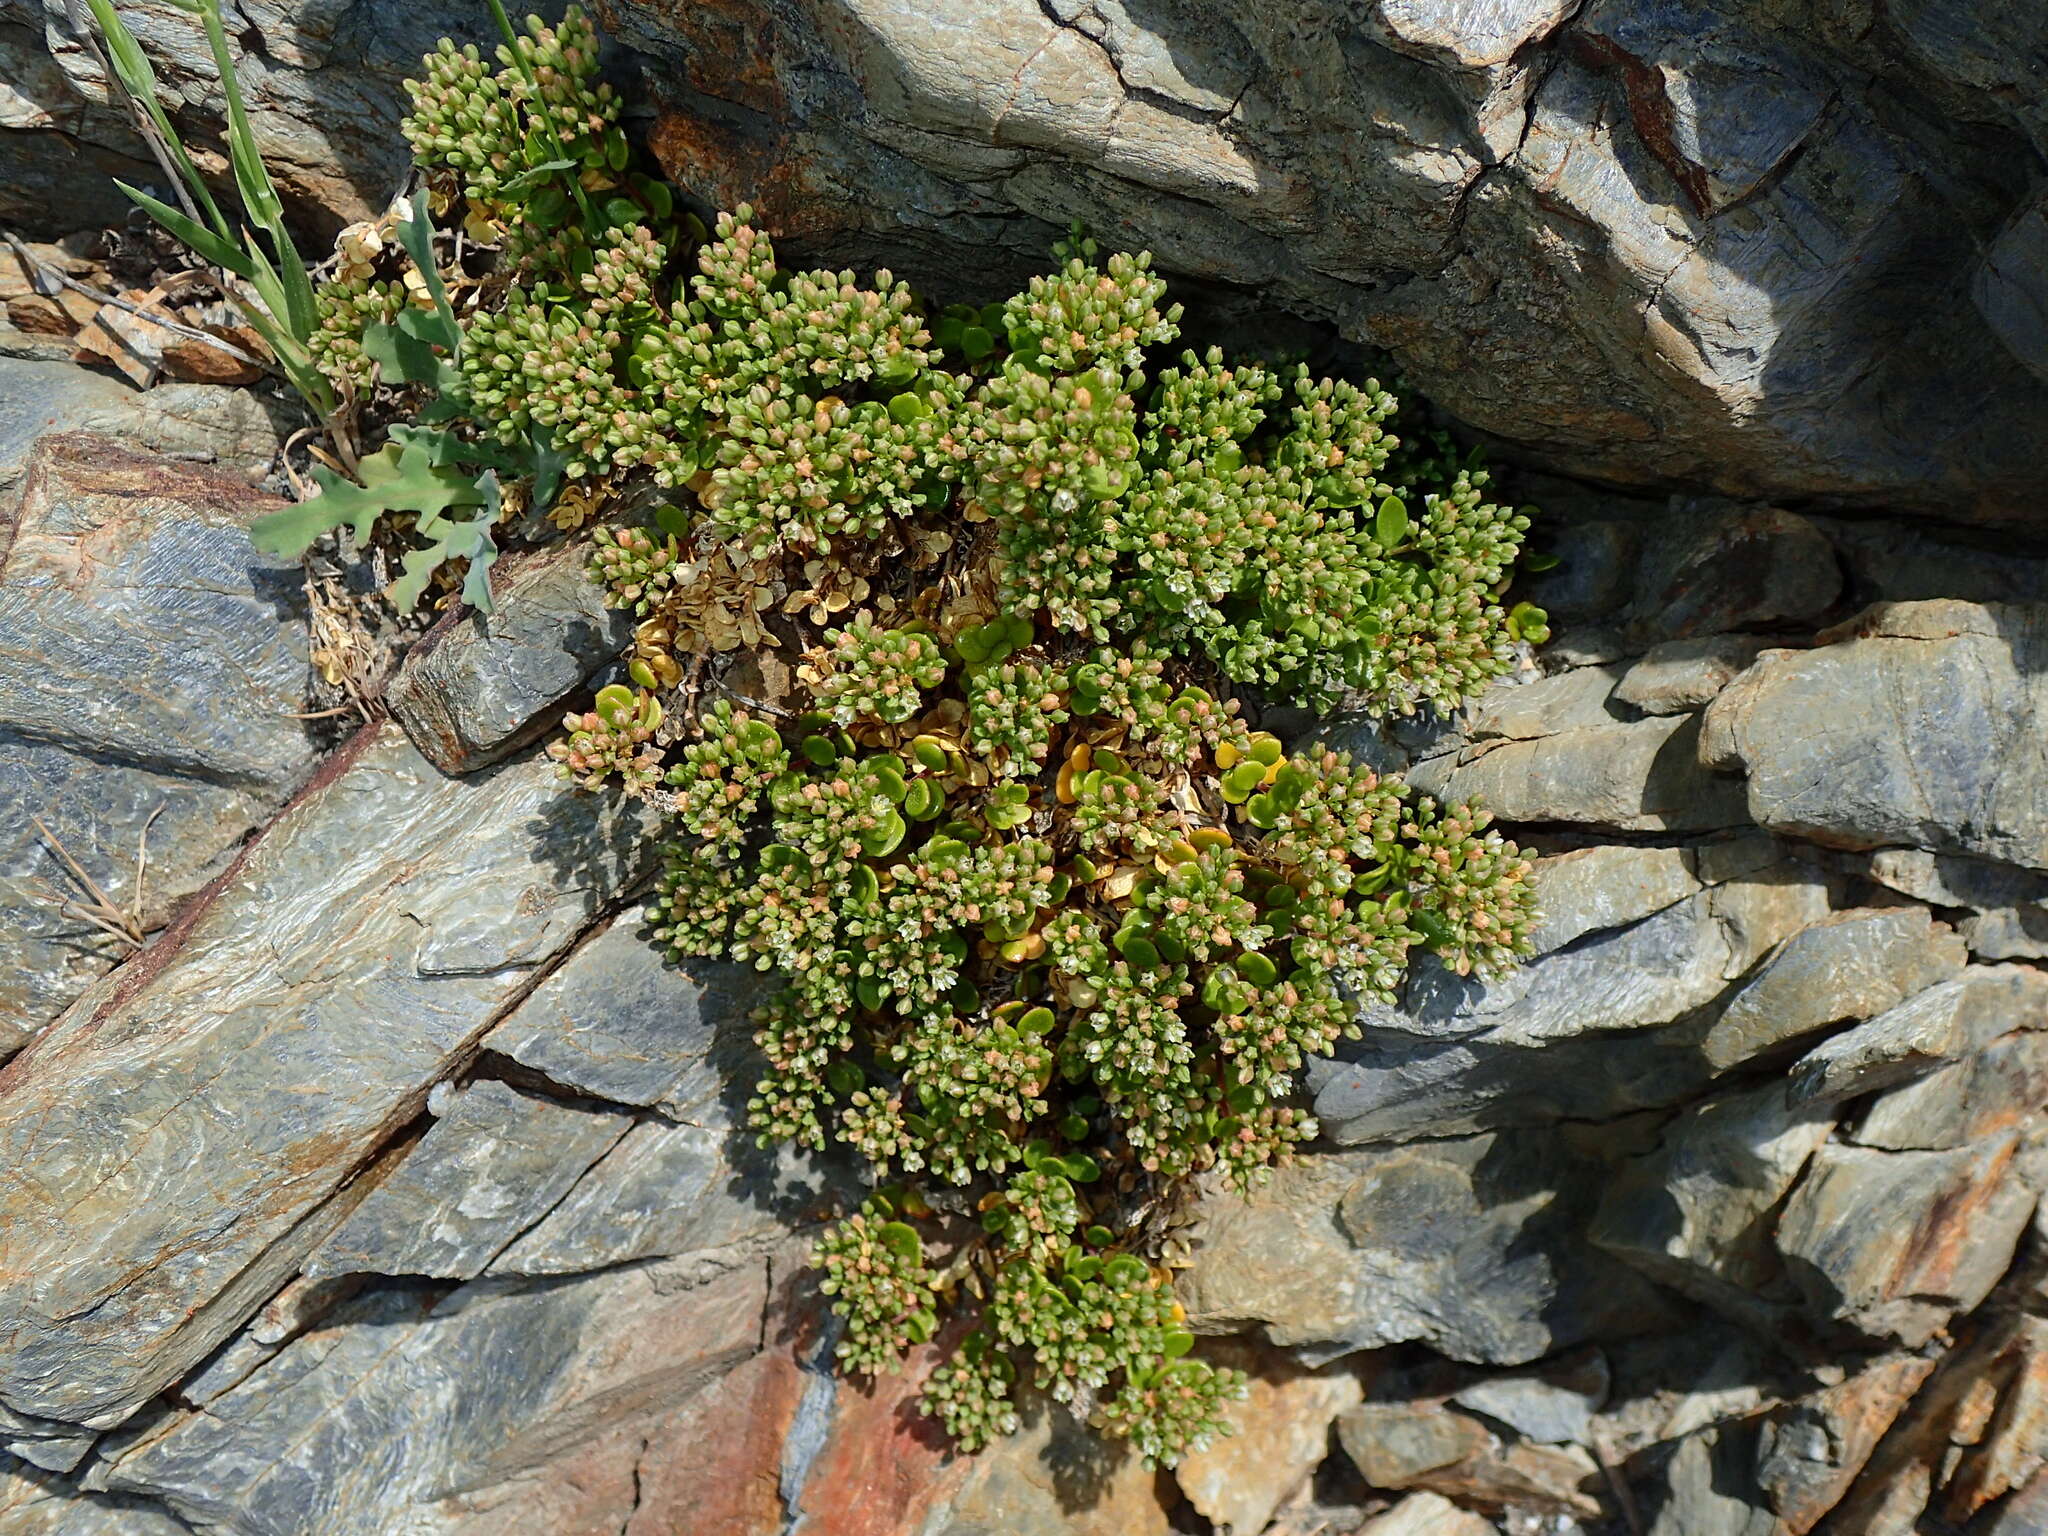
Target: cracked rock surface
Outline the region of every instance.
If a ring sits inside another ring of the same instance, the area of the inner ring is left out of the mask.
[[[1820,0],[1388,0],[1363,8],[1322,0],[1277,7],[1241,0],[709,0],[605,0],[595,12],[657,108],[649,137],[678,181],[718,207],[753,201],[773,228],[836,265],[880,260],[913,277],[996,287],[1036,265],[1051,234],[1078,216],[1119,244],[1153,248],[1165,269],[1239,288],[1389,350],[1415,387],[1520,453],[1617,484],[1709,486],[1744,497],[1819,497],[2012,527],[2029,518],[2048,414],[2048,229],[2041,174],[2048,147],[2048,13],[2026,0],[1845,6]],[[260,0],[237,33],[259,141],[309,220],[330,224],[380,207],[402,171],[399,82],[439,34],[485,42],[490,21],[475,7]],[[17,223],[98,196],[100,217],[120,218],[106,175],[153,176],[57,0],[0,3],[1,112],[13,175],[0,214]],[[184,119],[209,133],[206,53],[196,23],[165,0],[130,8]]]
[[[0,631],[17,635],[0,668],[21,751],[68,754],[79,815],[125,815],[133,772],[210,796],[212,842],[163,813],[161,911],[132,959],[113,953],[9,1015],[24,1045],[0,1071],[0,1533],[776,1533],[961,1536],[974,1532],[1582,1533],[2020,1532],[2046,1495],[2048,974],[2010,936],[2048,897],[2030,818],[2048,796],[2036,735],[2042,614],[2025,552],[1935,541],[1921,524],[1744,508],[1716,534],[1709,503],[1562,495],[1558,542],[1583,551],[1581,615],[1458,716],[1379,730],[1339,717],[1322,734],[1445,786],[1485,769],[1536,864],[1545,915],[1528,965],[1486,985],[1425,965],[1308,1079],[1325,1142],[1249,1198],[1209,1191],[1170,1240],[1192,1324],[1256,1379],[1236,1436],[1167,1477],[1117,1454],[1060,1409],[974,1459],[951,1458],[910,1406],[932,1351],[873,1388],[831,1374],[832,1327],[805,1265],[815,1228],[857,1196],[856,1170],[757,1149],[743,1129],[760,974],[727,964],[674,968],[648,940],[646,813],[562,788],[532,735],[601,658],[555,636],[584,609],[561,555],[509,575],[490,625],[453,617],[408,662],[417,708],[322,743],[291,717],[306,685],[304,622],[245,544],[253,496],[216,472],[55,434],[31,446],[0,582]],[[481,752],[437,768],[456,719]]]
[[[2028,1536],[2048,1523],[2048,581],[2037,488],[2048,432],[2047,12],[2021,1],[1416,0],[1259,6],[1240,0],[611,0],[597,7],[672,173],[710,203],[752,201],[806,258],[891,265],[950,296],[990,297],[1076,215],[1239,315],[1384,347],[1412,384],[1505,450],[1561,564],[1524,584],[1558,633],[1454,720],[1326,722],[1320,734],[1443,793],[1482,793],[1536,858],[1545,916],[1529,965],[1489,985],[1425,966],[1307,1079],[1324,1140],[1250,1199],[1205,1191],[1172,1238],[1183,1300],[1210,1350],[1254,1375],[1237,1434],[1170,1474],[1150,1472],[1054,1410],[974,1460],[951,1457],[911,1408],[931,1353],[873,1386],[834,1377],[830,1318],[804,1266],[811,1235],[859,1186],[853,1170],[759,1152],[743,1130],[757,972],[668,965],[644,936],[650,853],[639,812],[561,791],[537,743],[623,641],[563,547],[500,570],[496,615],[449,614],[396,674],[389,719],[359,731],[306,723],[309,637],[298,575],[249,550],[250,476],[283,434],[256,394],[186,385],[140,394],[66,363],[0,354],[0,1057],[0,1536],[666,1536],[1196,1536]],[[261,139],[302,217],[323,229],[378,207],[399,182],[398,81],[439,33],[482,39],[477,9],[251,0],[234,29]],[[0,0],[0,218],[119,218],[102,176],[149,177],[58,1]],[[197,24],[165,0],[124,7],[189,127],[214,111]],[[58,910],[78,891],[33,814],[138,921],[138,947]]]

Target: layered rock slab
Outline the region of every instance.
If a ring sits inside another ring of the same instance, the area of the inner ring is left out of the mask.
[[[1813,1169],[1789,1201],[1778,1224],[1777,1241],[1815,1313],[1876,1337],[1892,1337],[1912,1348],[1923,1344],[1956,1313],[1976,1308],[2006,1271],[2038,1196],[2013,1170],[2017,1138],[2007,1135],[1951,1150],[1887,1150],[1833,1144],[1816,1153]]]
[[[309,1259],[303,1273],[315,1279],[362,1273],[473,1279],[515,1238],[554,1207],[583,1171],[624,1136],[631,1123],[627,1115],[595,1107],[578,1107],[523,1093],[486,1079],[472,1085],[438,1108],[436,1122],[423,1139]]]
[[[317,754],[312,731],[292,714],[304,707],[308,641],[297,570],[256,554],[246,534],[249,521],[279,504],[233,478],[140,454],[106,438],[77,434],[43,438],[30,452],[12,511],[0,510],[0,1052],[20,1045],[119,957],[119,945],[57,904],[90,899],[33,820],[39,818],[113,902],[138,907],[145,932],[219,872],[237,844],[309,776]],[[146,835],[147,859],[138,892],[138,860]]]
[[[1541,953],[1505,977],[1489,983],[1424,963],[1410,979],[1400,1007],[1365,1010],[1363,1039],[1341,1045],[1337,1057],[1311,1060],[1305,1074],[1325,1136],[1344,1144],[1412,1139],[1557,1120],[1602,1119],[1678,1102],[1702,1090],[1717,1072],[1703,1044],[1730,989],[1770,947],[1828,916],[1829,885],[1824,873],[1799,860],[1779,857],[1770,840],[1748,837],[1686,850],[1595,848],[1538,862],[1536,881],[1547,916],[1536,934]]]
[[[1686,1108],[1664,1131],[1658,1149],[1632,1162],[1607,1187],[1588,1233],[1591,1240],[1665,1284],[1746,1320],[1768,1319],[1776,1270],[1769,1220],[1832,1129],[1832,1120],[1811,1107],[1791,1107],[1784,1083],[1776,1082]]]
[[[1582,726],[1566,726],[1524,739],[1480,743],[1417,763],[1408,776],[1416,787],[1443,800],[1481,800],[1497,817],[1509,821],[1560,821],[1628,831],[1701,832],[1745,825],[1741,786],[1733,779],[1702,770],[1698,751],[1699,721],[1691,716],[1671,715]]]
[[[658,1266],[634,1266],[573,1285],[512,1288],[490,1281],[472,1283],[436,1301],[431,1292],[398,1289],[379,1294],[346,1325],[306,1335],[204,1413],[176,1415],[119,1450],[99,1480],[112,1490],[155,1496],[195,1525],[235,1530],[377,1536],[399,1529],[452,1530],[501,1488],[618,1428],[651,1425],[703,1392],[755,1353],[769,1291],[765,1259],[702,1283]],[[500,1530],[520,1527],[515,1505],[496,1514]],[[449,1372],[448,1359],[468,1362],[465,1373]]]
[[[285,433],[263,398],[249,391],[202,384],[167,383],[147,391],[139,391],[120,380],[64,360],[0,357],[0,508],[18,493],[38,442],[57,434],[90,433],[121,445],[124,451],[148,450],[218,465],[222,473],[247,485],[249,471],[267,468]]]
[[[1768,651],[1708,707],[1700,747],[1704,761],[1745,771],[1748,808],[1758,825],[1835,846],[1862,850],[1895,846],[1984,858],[2033,870],[2048,867],[2048,606],[1934,601],[1877,604],[1833,633],[1836,642],[1803,652]]]
[[[448,773],[466,773],[498,762],[558,724],[561,703],[631,642],[633,625],[629,610],[607,608],[603,591],[584,574],[589,552],[579,541],[529,555],[492,574],[494,612],[463,612],[439,623],[409,654],[387,691],[390,706],[424,756]]]
[[[1308,1373],[1275,1351],[1211,1346],[1204,1358],[1246,1370],[1249,1380],[1246,1398],[1223,1408],[1228,1434],[1183,1457],[1174,1469],[1174,1479],[1191,1505],[1215,1526],[1219,1536],[1251,1536],[1266,1529],[1277,1509],[1305,1485],[1326,1454],[1333,1421],[1361,1400],[1363,1385],[1358,1374],[1340,1365]]]
[[[600,910],[643,875],[651,843],[639,815],[598,797],[562,795],[546,759],[529,759],[469,780],[446,780],[391,726],[361,733],[169,935],[86,996],[0,1076],[0,1157],[15,1218],[0,1237],[0,1403],[22,1413],[104,1427],[116,1423],[206,1355],[287,1278],[324,1230],[317,1215],[336,1190],[418,1112],[429,1090]]]
[[[1402,1146],[1334,1151],[1288,1166],[1248,1197],[1218,1192],[1202,1205],[1195,1264],[1182,1279],[1182,1297],[1196,1329],[1215,1332],[1262,1324],[1269,1339],[1313,1363],[1397,1342],[1421,1341],[1456,1360],[1515,1365],[1596,1338],[1620,1336],[1654,1326],[1667,1315],[1651,1288],[1598,1255],[1582,1234],[1605,1170],[1556,1131],[1529,1129]]]
[[[730,1059],[750,1049],[751,1011],[767,999],[775,978],[739,964],[692,959],[687,970],[667,960],[663,947],[648,938],[649,913],[638,905],[628,909],[578,947],[485,1041],[486,1047],[572,1092],[625,1104],[657,1107],[672,1121],[702,1122],[707,1106],[728,1089]]]

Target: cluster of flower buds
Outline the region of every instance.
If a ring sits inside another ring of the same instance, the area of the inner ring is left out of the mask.
[[[307,344],[320,370],[339,387],[345,383],[359,394],[369,391],[375,381],[372,361],[363,350],[363,334],[369,326],[394,322],[410,302],[404,283],[397,280],[377,281],[365,270],[337,275],[314,290],[316,323]]]
[[[674,535],[666,534],[657,540],[656,531],[632,526],[616,529],[600,524],[592,532],[593,547],[588,566],[590,577],[607,591],[609,606],[629,609],[644,618],[673,584],[682,553]]]
[[[422,167],[448,167],[462,176],[465,195],[478,204],[497,208],[529,191],[536,175],[560,153],[584,165],[624,157],[612,148],[621,101],[611,86],[597,80],[598,54],[594,29],[581,8],[571,5],[557,27],[530,16],[516,56],[508,46],[498,47],[496,70],[471,46],[459,49],[446,38],[424,61],[425,80],[405,82],[414,108],[400,126]]]
[[[964,1451],[971,1453],[1004,1436],[1014,1433],[1021,1423],[1010,1392],[1017,1372],[1007,1357],[984,1332],[970,1333],[959,1350],[936,1368],[927,1380],[921,1402],[926,1412],[936,1417]]]
[[[1064,673],[1024,659],[975,669],[965,683],[968,712],[967,746],[988,763],[992,772],[1009,777],[1034,776],[1046,763],[1054,727],[1070,718],[1062,700],[1069,685]]]
[[[850,1370],[870,1374],[897,1369],[907,1346],[929,1339],[937,1327],[934,1311],[936,1277],[924,1261],[920,1237],[908,1223],[891,1220],[881,1202],[872,1198],[856,1213],[831,1228],[817,1241],[814,1260],[825,1273],[820,1287],[848,1326],[836,1349],[841,1363]]]
[[[1206,1447],[1214,1438],[1231,1430],[1223,1405],[1246,1397],[1249,1379],[1238,1369],[1178,1358],[1157,1369],[1130,1375],[1115,1396],[1100,1406],[1099,1415],[1104,1428],[1130,1442],[1146,1466],[1172,1466],[1182,1458]]]
[[[565,738],[549,743],[547,751],[558,762],[558,775],[587,789],[598,788],[616,771],[626,792],[640,794],[654,785],[663,751],[654,744],[654,735],[664,716],[661,704],[651,693],[615,684],[599,690],[592,710],[564,715]]]
[[[948,666],[939,643],[931,634],[908,628],[879,628],[866,613],[847,626],[831,633],[813,694],[820,709],[842,726],[864,718],[894,725],[908,720],[922,709],[922,691],[936,688],[943,680]]]
[[[649,910],[652,937],[667,950],[672,959],[725,957],[734,921],[740,910],[740,895],[750,885],[738,863],[723,861],[696,844],[666,843],[662,847],[663,867]]]
[[[1417,797],[1402,828],[1404,848],[1403,883],[1410,899],[1410,921],[1433,951],[1457,973],[1499,976],[1526,950],[1533,916],[1530,888],[1531,865],[1489,825],[1491,816],[1464,803],[1447,805]]]
[[[698,722],[702,738],[682,748],[681,762],[670,768],[665,779],[675,793],[675,813],[693,833],[715,843],[736,844],[745,838],[747,820],[755,814],[767,789],[788,768],[789,756],[775,727],[720,698]]]
[[[1144,348],[1169,342],[1179,334],[1180,304],[1161,312],[1157,303],[1166,293],[1166,282],[1152,273],[1150,253],[1115,253],[1098,269],[1076,255],[1052,275],[1031,278],[1027,291],[1006,301],[1002,315],[1010,346],[1029,362],[1054,373],[1076,373],[1104,364],[1121,371],[1139,367]]]
[[[760,1134],[762,1142],[791,1142],[819,1149],[825,1145],[827,1108],[832,1093],[826,1075],[853,1045],[851,1015],[845,1011],[822,1014],[805,1006],[793,992],[785,990],[755,1014],[755,1039],[769,1066],[748,1103],[748,1125]]]

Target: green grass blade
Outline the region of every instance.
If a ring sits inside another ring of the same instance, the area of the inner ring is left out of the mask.
[[[505,42],[515,67],[527,85],[529,93],[529,108],[557,159],[574,163],[556,127],[532,65],[520,46],[520,35],[511,22],[502,0],[488,0],[489,8]],[[600,221],[579,177],[571,176],[569,185],[587,227],[597,227]]]
[[[319,322],[310,276],[281,219],[270,231],[278,256],[286,308],[285,318],[295,338],[303,342],[310,339]]]
[[[202,0],[201,14],[212,54],[222,81],[227,113],[230,156],[240,196],[252,222],[267,229],[281,222],[283,207],[254,138],[221,18],[220,0]]]
[[[277,301],[273,305],[274,316],[301,342],[310,337],[318,322],[311,282],[284,223],[284,206],[255,139],[222,22],[220,0],[201,0],[201,12],[211,50],[222,80],[227,111],[230,157],[241,199],[252,221],[269,236],[277,264]]]
[[[245,235],[243,244],[252,267],[249,279],[259,298],[274,321],[283,326],[287,325],[286,306],[283,279],[259,246]]]
[[[202,259],[248,280],[255,280],[256,270],[250,259],[252,253],[231,240],[216,234],[178,210],[135,188],[116,179],[116,187]]]
[[[142,107],[158,131],[181,179],[217,235],[231,239],[231,229],[162,107],[154,71],[137,40],[112,7],[111,0],[87,0],[107,49],[108,59],[125,93]]]

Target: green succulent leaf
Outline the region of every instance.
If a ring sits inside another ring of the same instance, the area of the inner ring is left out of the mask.
[[[899,1258],[907,1262],[915,1262],[922,1258],[922,1241],[917,1231],[906,1223],[893,1221],[883,1224],[877,1231],[877,1239],[882,1245]]]
[[[1399,496],[1389,495],[1380,503],[1374,522],[1375,539],[1383,549],[1391,551],[1405,543],[1411,533],[1411,523],[1405,503]]]

